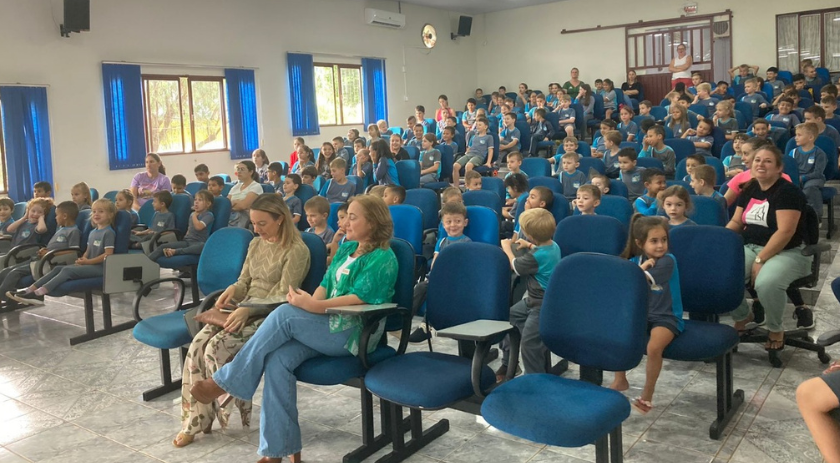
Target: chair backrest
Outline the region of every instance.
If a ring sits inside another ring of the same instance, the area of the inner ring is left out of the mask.
[[[420,186],[420,165],[418,161],[414,160],[404,160],[396,162],[396,166],[399,183],[402,186],[407,190],[417,188]]]
[[[583,140],[578,140],[578,147],[576,152],[582,157],[587,157],[591,156],[591,146]],[[557,147],[558,148],[555,154],[565,154],[565,149],[562,143]]]
[[[89,188],[91,197],[91,201],[95,201],[99,199],[100,196],[98,190],[95,188],[91,187]]]
[[[495,212],[489,208],[481,206],[467,206],[467,215],[468,223],[463,233],[473,241],[489,244],[496,246],[500,245],[499,221]]]
[[[821,79],[824,84],[824,85],[830,83],[831,81],[830,73],[828,69],[824,67],[817,67],[815,69],[817,76]]]
[[[650,115],[653,116],[656,121],[663,121],[668,115],[668,113],[664,107],[660,106],[656,106],[650,109]]]
[[[578,136],[582,138],[586,131],[586,120],[582,104],[578,103],[573,103],[570,107],[574,109],[575,113],[575,131]],[[559,129],[559,124],[553,124],[555,129]]]
[[[622,197],[625,199],[628,199],[629,193],[627,187],[621,180],[617,179],[610,179],[610,188],[608,194],[611,195]]]
[[[27,206],[27,202],[19,202],[14,204],[14,208],[12,213],[12,217],[15,221],[25,216]]]
[[[666,180],[666,187],[676,186],[680,186],[686,189],[689,193],[690,194],[695,194],[695,192],[691,186],[690,187],[690,183],[682,180]]]
[[[405,146],[403,147],[409,155],[410,160],[419,160],[419,157],[420,151],[417,147],[413,146]]]
[[[222,189],[221,196],[227,197],[231,190],[235,184],[230,182],[226,182],[223,187]]]
[[[619,149],[628,148],[632,148],[638,155],[641,151],[641,146],[639,143],[633,142],[629,142],[625,141],[620,143],[619,147],[621,148]]]
[[[154,216],[155,212],[153,208],[153,201],[150,199],[140,207],[138,211],[139,223],[145,224],[145,225],[150,227]]]
[[[798,107],[804,109],[810,108],[810,107],[814,106],[814,100],[809,98],[801,98],[798,104]]]
[[[423,223],[423,214],[421,210],[414,206],[406,204],[388,206],[394,226],[394,237],[402,239],[408,242],[413,248],[415,255],[423,254],[423,236],[424,232]]]
[[[200,256],[196,276],[199,288],[204,295],[227,287],[236,282],[243,266],[253,234],[245,229],[237,227],[226,227],[212,234],[208,239]]]
[[[515,121],[515,128],[520,131],[520,137],[521,151],[526,152],[530,151],[530,144],[531,138],[530,127],[527,122],[523,121]]]
[[[436,229],[440,221],[439,216],[440,205],[438,196],[434,191],[427,189],[419,188],[406,191],[406,195],[404,204],[415,206],[421,210],[423,214],[423,227],[425,230]]]
[[[699,225],[718,226],[725,227],[728,222],[728,211],[721,202],[711,197],[695,195],[691,194],[692,208],[688,215],[689,218]]]
[[[118,193],[118,190],[113,190],[106,192],[103,197],[106,199],[111,200],[109,201],[114,202],[116,201],[116,197]]]
[[[451,146],[444,145],[440,145],[436,147],[441,152],[441,167],[440,171],[439,180],[444,181],[449,181],[452,177],[452,173],[454,161],[454,155],[453,150]]]
[[[729,156],[735,155],[735,153],[733,143],[730,139],[722,146],[720,154],[720,159],[724,159]]]
[[[504,179],[497,177],[482,177],[482,190],[491,191],[497,194],[500,198],[504,199],[506,196],[506,190],[504,184]]]
[[[557,178],[551,177],[531,177],[528,179],[529,189],[539,186],[543,186],[547,187],[553,191],[557,195],[562,195],[563,191],[562,186]]]
[[[741,302],[744,296],[744,262],[743,242],[740,236],[733,231],[720,227],[698,225],[690,227],[680,227],[671,231],[669,238],[669,249],[676,259],[680,277],[680,288],[684,311],[705,314],[722,314],[734,310]]]
[[[207,183],[198,181],[193,181],[195,182],[190,182],[186,184],[185,190],[193,196],[199,191],[207,188]]]
[[[356,186],[356,195],[364,194],[364,190],[366,186],[366,181],[359,177],[354,175],[348,175],[347,178],[350,181]]]
[[[231,182],[231,178],[230,175],[226,174],[216,174],[213,176],[218,176],[222,178],[226,184]]]
[[[484,190],[471,191],[468,191],[463,194],[464,206],[484,206],[494,211],[499,219],[501,218],[503,201],[501,197],[496,192]]]
[[[594,104],[593,102],[593,119],[600,121],[605,118],[605,110],[603,98],[602,94],[596,94],[593,95]]]
[[[696,149],[694,145],[690,140],[678,138],[671,138],[663,140],[665,144],[673,149],[675,153],[676,162],[679,162],[683,159],[690,155],[695,153]]]
[[[580,253],[563,258],[554,270],[547,287],[540,315],[539,327],[541,338],[550,351],[581,366],[611,371],[625,371],[637,366],[646,351],[648,298],[650,290],[643,272],[638,265],[618,257],[600,254]],[[603,291],[603,275],[609,275],[611,291]]]
[[[599,173],[603,175],[606,171],[605,165],[602,159],[598,158],[586,157],[581,157],[579,160],[579,165],[578,169],[583,172],[589,177],[590,169],[595,169]]]
[[[592,252],[619,256],[623,251],[627,241],[628,227],[614,217],[596,215],[590,216],[577,215],[568,217],[557,224],[554,240],[560,247],[563,257],[582,252]]]
[[[778,79],[782,80],[786,85],[788,85],[792,84],[792,73],[793,72],[780,70],[777,74]]]
[[[276,191],[273,185],[267,184],[261,184],[262,189],[263,193],[267,193],[271,194],[276,193]]]
[[[722,158],[721,152],[723,145],[727,142],[726,135],[724,131],[718,127],[713,127],[711,134],[714,140],[711,150],[712,155],[717,158]]]
[[[547,176],[551,176],[551,166],[547,159],[536,157],[529,157],[522,160],[521,170],[530,177]]]
[[[115,236],[114,254],[123,254],[128,252],[130,242],[131,230],[131,214],[128,212],[123,210],[119,210],[116,215],[114,223]]]
[[[627,198],[621,196],[611,195],[603,195],[599,206],[595,210],[596,214],[615,218],[621,222],[625,227],[629,227],[630,221],[633,214],[633,209],[631,204]]]
[[[307,274],[301,284],[301,289],[312,294],[320,284],[326,271],[327,267],[326,263],[327,255],[326,247],[322,239],[313,233],[302,232],[301,236],[310,253],[310,266]]]
[[[497,246],[475,242],[471,242],[449,247],[440,252],[430,273],[426,305],[426,316],[428,323],[438,329],[443,329],[479,319],[505,321],[509,320],[510,263],[502,250]],[[480,288],[484,288],[480,291],[465,291],[464,288]]]
[[[699,115],[705,117],[703,118],[708,117],[708,115],[709,107],[705,105],[701,104],[697,103],[699,104],[691,104],[688,109],[693,112]]]
[[[825,135],[819,135],[815,141],[816,146],[826,153],[827,161],[824,171],[824,174],[827,180],[836,179],[838,172],[838,161],[837,150],[838,148],[832,139]]]
[[[212,210],[214,217],[214,221],[210,233],[211,235],[220,229],[228,226],[231,213],[231,203],[229,199],[225,197],[217,197],[214,198]]]
[[[332,230],[337,231],[338,229],[338,217],[337,215],[338,209],[343,203],[330,203],[330,212],[328,216],[327,223]]]
[[[413,300],[415,279],[415,257],[414,252],[410,244],[404,240],[393,238],[390,242],[390,246],[397,259],[398,267],[398,271],[394,295],[392,299],[400,307],[411,309]],[[392,331],[400,329],[402,325],[402,316],[398,313],[387,318],[385,331]]]
[[[173,213],[175,220],[175,228],[183,234],[186,234],[189,224],[190,216],[192,212],[191,209],[193,204],[192,197],[186,194],[176,194],[172,196],[172,203],[169,208],[169,212]]]
[[[664,171],[664,166],[661,160],[656,158],[648,157],[639,157],[637,160],[637,166],[645,168],[656,168]]]
[[[300,199],[302,206],[304,206],[308,200],[317,195],[315,190],[311,185],[302,184],[294,194]],[[301,207],[301,217],[298,223],[298,228],[302,231],[309,227],[306,216],[305,208]]]

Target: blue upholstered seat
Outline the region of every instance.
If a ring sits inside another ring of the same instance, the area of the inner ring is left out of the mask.
[[[685,329],[666,349],[664,353],[665,358],[683,361],[692,361],[711,360],[725,354],[738,344],[739,339],[736,331],[730,326],[721,324],[690,320],[685,320]]]
[[[192,341],[192,337],[186,327],[184,320],[184,313],[181,311],[176,311],[146,319],[136,325],[133,331],[133,335],[136,340],[142,343],[158,349],[174,349],[189,343]]]
[[[616,218],[603,215],[586,216],[575,215],[558,222],[554,236],[554,241],[559,245],[563,257],[582,252],[594,252],[618,256],[622,253],[627,241],[627,226]]]

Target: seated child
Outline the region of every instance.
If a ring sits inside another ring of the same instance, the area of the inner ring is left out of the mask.
[[[499,156],[498,163],[505,162],[508,154],[512,152],[519,152],[521,148],[521,142],[520,144],[521,135],[519,129],[515,128],[516,117],[513,113],[509,113],[504,116],[504,127],[499,133]]]
[[[422,141],[424,133],[423,125],[418,123],[419,124],[415,124],[412,130],[413,138],[406,143],[406,146],[414,147],[418,149],[418,150],[422,150]],[[433,137],[435,135],[432,133]]]
[[[596,171],[594,172],[590,172],[590,184],[598,188],[600,192],[600,196],[609,194],[610,188],[610,179],[604,175],[599,173]]]
[[[139,215],[137,211],[133,209],[134,197],[130,189],[123,189],[118,192],[115,198],[115,206],[118,211],[123,210],[129,213],[131,218],[131,226],[132,228],[138,225],[139,219]]]
[[[678,184],[665,189],[661,194],[657,202],[668,218],[668,223],[672,229],[680,226],[689,225],[696,225],[696,223],[689,219],[686,214],[693,209],[691,198],[687,190]]]
[[[538,208],[550,211],[552,209],[554,202],[554,194],[552,190],[544,186],[538,186],[530,189],[525,200],[524,209],[525,211]],[[521,225],[517,220],[511,240],[515,242],[522,238],[528,239],[528,235],[520,235]]]
[[[559,176],[562,171],[562,158],[564,154],[572,153],[576,153],[579,145],[576,137],[567,137],[562,141],[563,152],[559,153],[552,157],[548,158],[548,162],[553,165],[552,172],[552,176]]]
[[[53,204],[51,199],[47,198],[34,198],[28,202],[25,214],[19,219],[8,225],[6,229],[6,234],[11,234],[10,249],[20,245],[29,245],[40,244],[43,234],[47,232],[47,226],[45,221],[45,217],[49,211]]]
[[[632,107],[622,104],[619,109],[619,113],[621,122],[617,126],[618,130],[626,134],[628,142],[634,142],[639,129],[637,125],[633,120],[634,115],[635,115]]]
[[[309,166],[302,170],[301,175],[302,183],[314,187],[314,182],[316,177],[318,177],[318,173],[317,169],[313,166]]]
[[[294,223],[298,224],[303,211],[303,207],[300,198],[295,195],[302,183],[300,176],[296,174],[288,174],[283,182],[282,189],[283,198],[293,218]]]
[[[607,119],[601,121],[600,126],[600,136],[594,138],[593,143],[591,149],[591,157],[602,158],[603,154],[606,150],[603,138],[604,134],[610,131],[617,129],[617,125],[614,121]]]
[[[743,85],[746,86],[746,82],[753,78],[757,75],[759,68],[758,66],[751,66],[746,64],[742,64],[731,68],[728,72],[732,81],[733,85],[745,84]],[[738,71],[738,75],[735,75],[735,71]]]
[[[279,162],[276,161],[269,164],[267,174],[269,184],[274,188],[275,192],[282,194],[282,187],[283,183],[282,179],[284,168],[283,170],[283,165]]]
[[[656,125],[649,129],[644,140],[644,145],[639,157],[650,157],[658,159],[663,163],[664,168],[664,172],[667,178],[673,178],[675,171],[676,157],[673,149],[664,143],[665,131],[662,126]]]
[[[482,177],[478,172],[474,171],[470,171],[466,173],[465,180],[465,191],[476,191],[482,189]]]
[[[796,147],[788,155],[796,160],[799,170],[800,184],[808,203],[814,210],[818,217],[822,217],[823,203],[821,189],[825,184],[826,179],[824,173],[827,161],[827,154],[814,144],[818,134],[818,129],[815,123],[808,122],[797,125],[796,130]],[[832,153],[834,157],[838,153]]]
[[[835,128],[825,124],[826,113],[822,107],[814,105],[804,110],[804,116],[805,122],[809,122],[815,124],[817,128],[817,136],[825,136],[833,141],[836,147],[840,148],[840,132]],[[835,155],[838,153],[834,153],[831,155]]]
[[[9,304],[11,297],[6,293],[14,293],[20,280],[32,274],[31,263],[36,262],[50,252],[80,246],[80,233],[76,225],[76,220],[79,211],[76,203],[68,200],[57,205],[55,213],[57,230],[45,248],[41,248],[31,259],[6,268],[0,271],[0,303],[4,304],[0,308],[0,312],[9,311],[15,309]]]
[[[605,149],[602,160],[603,160],[605,167],[605,173],[608,178],[618,178],[620,171],[618,159],[618,154],[621,148],[620,147],[622,136],[618,130],[613,130],[602,134],[602,137]]]
[[[698,115],[698,118],[705,119],[709,113],[713,113],[719,100],[711,96],[711,85],[707,83],[701,83],[697,88],[697,95],[692,104],[699,104],[705,106],[707,109],[705,114]]]
[[[591,184],[583,185],[578,189],[574,203],[574,207],[579,211],[580,215],[596,215],[595,209],[600,205],[601,195],[601,191],[598,186]],[[603,180],[604,176],[598,176]]]
[[[787,97],[782,96],[778,101],[778,114],[768,114],[765,118],[769,121],[783,122],[789,131],[801,122],[797,114],[793,110],[793,100]]]
[[[561,259],[561,252],[557,243],[552,240],[556,227],[555,219],[549,211],[539,208],[532,208],[522,213],[519,219],[522,233],[530,238],[530,241],[520,238],[516,240],[501,240],[501,246],[510,261],[512,270],[518,275],[524,278],[527,291],[525,296],[510,308],[510,323],[520,329],[521,337],[521,351],[525,374],[546,373],[549,366],[546,362],[548,352],[540,337],[539,328],[540,309],[547,285],[554,269]],[[503,380],[508,373],[510,353],[507,343],[503,343],[503,355],[501,367],[496,371],[497,380]]]
[[[733,140],[733,149],[736,154],[726,156],[722,162],[724,166],[727,179],[728,178],[732,177],[747,169],[744,165],[742,158],[742,154],[741,149],[742,143],[748,140],[749,136],[744,133],[738,133]]]
[[[207,183],[210,177],[208,165],[202,163],[197,165],[194,169],[194,173],[197,181]]]
[[[370,152],[368,148],[363,148],[356,152],[356,153],[351,171],[362,181],[364,185],[368,185],[372,182],[373,176],[373,164],[370,157]]]
[[[326,198],[319,196],[314,196],[305,203],[304,208],[306,214],[306,218],[310,227],[304,231],[317,235],[325,244],[329,244],[332,240],[335,232],[328,226],[327,221],[330,211],[330,205]]]
[[[386,185],[373,185],[369,190],[367,194],[368,194],[382,198],[384,197],[384,193],[387,187]]]
[[[769,137],[769,124],[767,120],[763,119],[757,119],[753,124],[751,129],[754,136],[759,138],[768,140],[773,141],[771,137]]]
[[[405,200],[406,194],[405,188],[399,185],[386,185],[383,194],[383,199],[386,205],[396,205],[403,204]]]
[[[345,203],[356,194],[356,187],[355,183],[348,180],[346,174],[346,161],[342,158],[337,157],[330,162],[330,171],[331,179],[326,182],[319,194],[326,197],[329,203]]]
[[[193,211],[190,216],[188,229],[182,241],[171,242],[159,246],[147,256],[153,261],[156,261],[163,256],[170,257],[177,255],[200,255],[207,240],[209,235],[209,231],[214,221],[214,216],[211,211],[214,200],[213,196],[208,190],[199,190],[195,195]]]
[[[527,180],[528,175],[522,171],[521,172],[521,167],[523,159],[522,153],[518,152],[513,152],[508,155],[508,162],[507,164],[508,172],[505,176],[506,179],[509,175],[518,174],[523,174]]]
[[[695,148],[695,153],[702,156],[712,156],[711,150],[714,143],[714,138],[711,134],[713,127],[712,121],[709,119],[704,119],[699,121],[696,129],[689,128],[683,135],[682,137],[692,142]]]
[[[99,199],[92,204],[91,222],[95,229],[90,232],[86,250],[82,257],[76,260],[74,265],[58,266],[28,287],[13,293],[6,293],[11,299],[26,305],[43,305],[43,297],[64,283],[72,280],[99,277],[103,276],[103,264],[106,257],[113,254],[116,236],[112,227],[116,213],[116,208],[113,202],[106,199]],[[170,193],[165,191],[154,194],[156,200],[159,193]]]
[[[152,221],[151,226],[145,230],[140,231],[136,230],[132,230],[132,234],[130,238],[132,248],[137,249],[145,248],[140,244],[151,240],[155,234],[167,230],[175,229],[175,221],[174,214],[167,210],[171,206],[173,199],[170,191],[160,191],[153,194],[153,208],[155,211]]]
[[[456,129],[449,127],[445,128],[441,134],[442,139],[437,143],[440,145],[444,145],[449,146],[452,150],[453,156],[459,153],[459,147],[455,139]]]
[[[186,191],[186,179],[182,174],[177,174],[172,176],[171,180],[172,194],[185,194],[191,196],[189,192]]]
[[[622,148],[618,154],[620,171],[619,178],[626,186],[628,190],[628,199],[633,202],[644,193],[645,186],[642,180],[642,174],[646,169],[636,166],[638,156],[636,152],[633,148]]]
[[[15,222],[12,216],[14,209],[14,202],[10,198],[6,197],[2,197],[0,200],[0,236],[8,236],[12,235],[7,231],[8,226]]]
[[[716,106],[716,111],[713,120],[716,126],[720,128],[724,133],[727,140],[732,140],[739,132],[739,125],[734,113],[734,107],[732,101],[720,101]]]
[[[696,195],[710,197],[719,202],[724,209],[727,209],[727,203],[725,197],[715,189],[716,181],[716,173],[714,168],[709,165],[699,165],[694,170],[691,175],[690,185],[694,191]]]
[[[77,204],[80,211],[90,209],[92,202],[90,190],[89,186],[85,182],[81,182],[73,186],[70,191],[72,201]]]
[[[338,229],[336,230],[332,240],[327,246],[327,265],[329,266],[339,247],[346,242],[346,231],[349,203],[342,203],[337,210],[337,219]]]
[[[652,102],[648,100],[644,100],[639,103],[639,116],[643,116],[642,120],[654,120],[654,117],[650,113],[653,106]]]
[[[640,266],[644,270],[651,289],[648,301],[648,324],[650,336],[647,346],[646,380],[641,396],[632,401],[632,406],[645,415],[653,409],[652,399],[657,380],[662,368],[664,350],[683,330],[683,314],[676,260],[668,251],[668,226],[663,218],[634,215],[630,227],[630,237],[624,256]],[[619,391],[626,391],[629,387],[625,372],[616,372],[614,380],[610,388]]]
[[[562,186],[564,195],[567,199],[572,200],[576,197],[578,188],[587,182],[587,177],[585,173],[577,169],[580,164],[580,156],[576,153],[565,153],[562,157],[562,171],[558,177]]]
[[[420,181],[421,186],[427,183],[432,183],[438,181],[441,169],[441,155],[440,150],[436,149],[437,141],[434,134],[425,134],[420,137],[421,142],[420,159],[421,176]]]
[[[760,116],[761,111],[769,106],[769,102],[760,94],[758,93],[757,83],[755,79],[747,79],[744,86],[745,95],[742,96],[740,101],[748,103],[752,109],[754,119]]]
[[[308,146],[304,145],[300,145],[297,150],[298,156],[297,162],[292,165],[290,172],[301,175],[306,167],[315,167],[314,160],[314,153]],[[317,177],[317,169],[315,169],[316,175]]]
[[[566,133],[567,136],[574,136],[575,122],[576,114],[574,108],[571,108],[572,100],[569,95],[564,94],[559,97],[560,103],[559,109],[557,111],[559,114],[559,128]]]
[[[339,136],[333,138],[332,143],[336,156],[345,160],[348,166],[352,163],[352,156],[349,150],[345,146],[344,139]]]
[[[224,189],[225,185],[224,179],[220,176],[212,176],[208,181],[208,190],[213,194],[214,198],[220,197]]]
[[[502,212],[502,214],[505,219],[514,220],[516,219],[516,206],[520,197],[528,190],[528,177],[523,173],[509,173],[504,180],[504,184],[507,192],[507,196]]]
[[[687,175],[682,179],[685,182],[691,182],[691,176],[696,168],[701,165],[706,165],[706,160],[704,155],[698,154],[693,154],[686,157],[686,171]]]
[[[534,126],[531,133],[531,137],[530,152],[531,156],[538,156],[541,151],[545,150],[549,155],[554,146],[552,139],[555,134],[553,125],[546,118],[547,113],[545,108],[537,108],[534,113]],[[509,163],[509,155],[508,160]]]
[[[40,198],[51,199],[53,191],[52,186],[49,182],[43,181],[38,181],[33,186],[33,198]]]
[[[717,98],[721,101],[728,100],[732,100],[734,103],[734,96],[728,93],[728,89],[729,85],[727,81],[719,81],[716,86],[711,95],[713,98]]]
[[[658,209],[657,200],[660,194],[667,186],[665,176],[663,172],[656,168],[648,168],[643,171],[641,176],[645,189],[647,190],[645,194],[635,199],[633,206],[637,213],[647,216],[654,216],[658,215]]]
[[[778,74],[778,67],[772,66],[766,69],[766,78],[765,82],[771,84],[773,91],[773,95],[767,95],[773,98],[778,97],[782,92],[784,88],[785,84],[783,81],[777,78]]]

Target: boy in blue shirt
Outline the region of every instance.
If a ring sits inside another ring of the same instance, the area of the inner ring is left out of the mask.
[[[746,81],[755,77],[758,72],[759,68],[758,66],[751,66],[746,64],[742,64],[742,65],[731,68],[728,72],[732,80],[732,84],[735,85],[743,84]],[[739,75],[735,75],[736,69],[739,73]]]
[[[570,95],[563,95],[559,97],[560,101],[559,107],[557,111],[559,114],[559,127],[566,132],[567,136],[574,136],[575,122],[575,110],[571,106],[572,101]]]
[[[326,198],[319,196],[314,196],[307,201],[304,205],[304,210],[306,214],[306,219],[310,226],[305,231],[316,235],[321,238],[325,245],[329,245],[333,239],[335,232],[328,224],[327,221],[330,211],[330,205]]]
[[[633,205],[636,212],[646,216],[654,216],[658,215],[658,209],[657,202],[658,196],[667,186],[664,172],[656,168],[648,168],[643,171],[641,175],[641,179],[644,186],[647,191],[641,196],[635,199]]]
[[[12,215],[14,208],[14,202],[9,198],[0,198],[0,235],[10,235],[6,230],[14,221]]]
[[[800,123],[798,115],[793,112],[793,100],[787,97],[780,97],[777,103],[778,109],[778,114],[769,114],[766,116],[766,120],[771,121],[775,121],[784,123],[787,129],[790,130]]]
[[[628,192],[629,200],[634,201],[644,193],[645,186],[642,180],[642,174],[646,169],[636,166],[638,156],[636,152],[633,148],[624,148],[619,151],[618,156],[620,172],[619,179],[626,185]]]
[[[438,145],[444,145],[449,146],[452,150],[453,156],[459,153],[459,147],[456,141],[454,140],[456,131],[455,127],[446,127],[441,134],[442,138],[438,143]]]
[[[132,231],[130,238],[132,248],[139,249],[143,248],[147,256],[150,250],[148,241],[152,239],[155,234],[167,230],[171,230],[175,228],[175,215],[167,210],[172,205],[173,197],[169,191],[159,191],[153,195],[153,208],[155,211],[151,225],[148,229],[140,231]]]
[[[424,133],[424,129],[423,125],[418,123],[413,126],[412,131],[412,138],[404,144],[407,146],[416,148],[418,151],[422,151],[422,140]]]
[[[465,168],[467,172],[471,171],[476,167],[483,165],[488,167],[492,167],[492,163],[494,147],[494,141],[492,136],[487,133],[489,123],[487,119],[479,119],[475,122],[478,133],[469,141],[469,145],[465,154],[457,159],[453,166],[453,185],[458,186],[460,181],[460,172],[461,168]]]
[[[778,68],[770,66],[766,71],[766,77],[765,82],[770,84],[773,89],[773,93],[772,98],[775,98],[782,94],[785,86],[785,83],[777,78],[778,72]]]
[[[423,125],[425,133],[434,133],[435,129],[435,125],[433,121],[426,120],[425,115],[425,109],[423,105],[417,105],[415,109],[415,116],[417,123]]]
[[[607,119],[601,121],[599,127],[600,131],[600,135],[594,138],[591,148],[591,156],[601,158],[606,149],[603,136],[608,132],[617,130],[617,125],[615,121]]]
[[[807,122],[796,126],[795,140],[797,147],[788,154],[796,161],[799,171],[801,187],[809,205],[814,209],[818,217],[822,217],[823,203],[821,189],[825,183],[824,171],[827,163],[827,155],[814,143],[818,135],[818,128],[815,123]],[[836,156],[836,152],[831,155]]]
[[[554,128],[550,121],[546,119],[546,108],[538,108],[534,113],[534,121],[532,124],[532,133],[530,149],[531,155],[535,157],[539,155],[540,151],[547,150],[549,154],[554,147],[554,143],[552,140],[555,134]]]
[[[580,156],[576,153],[572,152],[563,154],[561,159],[562,167],[562,171],[558,177],[562,187],[564,196],[569,200],[575,199],[578,188],[587,183],[587,175],[583,172],[578,170]]]
[[[722,208],[726,210],[728,206],[725,197],[715,189],[716,180],[716,173],[714,168],[709,165],[701,165],[696,167],[691,175],[690,185],[694,191],[696,195],[710,197],[720,203]]]
[[[692,142],[695,148],[695,153],[704,156],[712,156],[711,149],[715,139],[711,136],[711,132],[713,129],[713,124],[711,119],[704,119],[699,121],[695,130],[690,128],[683,133],[682,137]]]
[[[499,134],[500,141],[499,146],[499,156],[497,162],[497,166],[501,163],[506,161],[507,155],[512,152],[518,152],[521,148],[521,142],[520,144],[521,135],[520,131],[515,127],[516,117],[511,111],[504,116],[504,127]]]
[[[761,94],[756,93],[758,90],[758,82],[754,79],[747,79],[744,86],[745,95],[741,97],[741,101],[747,103],[751,106],[753,113],[753,117],[759,117],[761,110],[766,108],[770,105]]]
[[[675,172],[675,154],[672,148],[664,144],[665,135],[665,131],[663,127],[659,125],[655,125],[648,130],[644,139],[643,148],[638,157],[649,157],[659,159],[663,164],[666,177],[673,179]]]

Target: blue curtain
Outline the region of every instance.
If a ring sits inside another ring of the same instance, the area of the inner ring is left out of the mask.
[[[364,106],[364,113],[365,125],[374,124],[379,120],[388,120],[388,111],[385,66],[385,60],[376,58],[362,58],[362,87]]]
[[[229,138],[231,159],[241,159],[250,158],[252,151],[258,148],[260,143],[259,134],[255,85],[255,74],[253,70],[237,69],[225,69],[225,76],[227,88],[227,96],[228,119],[230,131]]]
[[[50,130],[46,87],[0,87],[0,101],[2,101],[3,131],[5,141],[9,196],[16,201],[26,201],[33,196],[32,184],[41,180],[53,183]]]
[[[109,165],[110,170],[133,169],[145,166],[146,145],[141,70],[139,65],[115,64],[108,64],[102,63],[102,69]]]
[[[320,135],[315,88],[313,60],[312,55],[304,54],[287,53],[287,57],[289,81],[289,98],[291,111],[292,131],[292,136]]]

